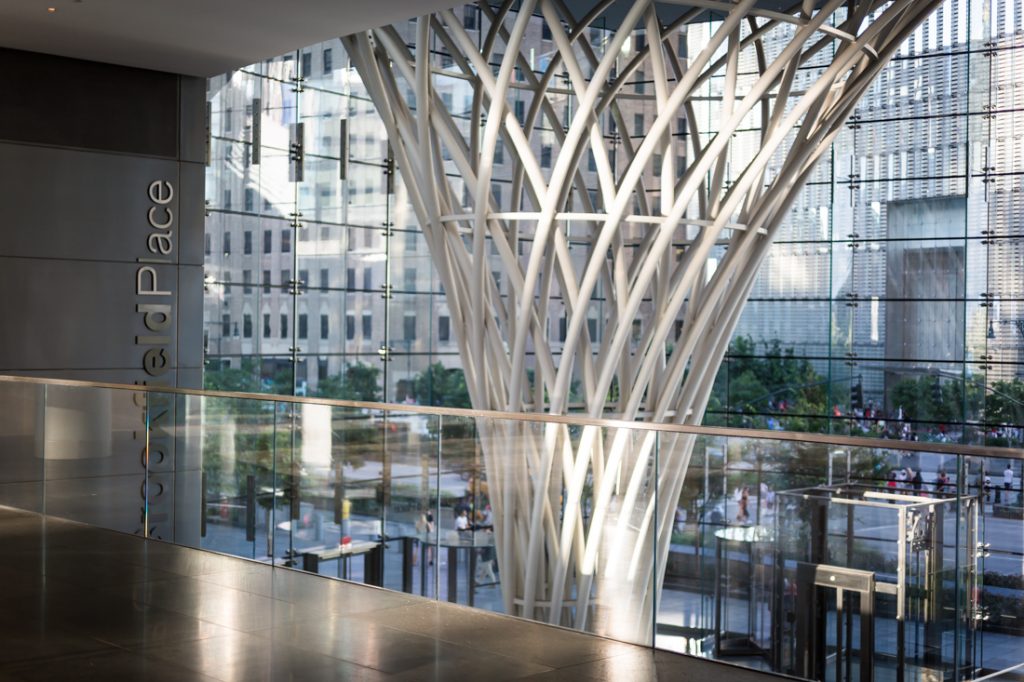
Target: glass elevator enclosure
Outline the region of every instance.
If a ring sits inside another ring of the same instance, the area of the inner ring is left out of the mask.
[[[971,674],[974,655],[973,631],[977,614],[977,499],[905,488],[876,488],[849,484],[779,492],[779,509],[775,521],[775,550],[771,657],[777,670],[811,679],[842,682],[958,680]]]

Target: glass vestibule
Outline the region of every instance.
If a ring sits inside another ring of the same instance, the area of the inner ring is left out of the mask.
[[[892,680],[896,682],[967,678],[972,671],[974,615],[976,611],[976,500],[943,493],[846,485],[779,492],[779,509],[775,524],[776,544],[772,659],[777,670],[816,680]]]

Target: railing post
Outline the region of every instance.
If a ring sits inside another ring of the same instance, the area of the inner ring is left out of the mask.
[[[246,541],[251,542],[255,541],[256,492],[256,482],[255,475],[249,474],[246,479]]]
[[[202,538],[206,538],[207,532],[207,475],[204,470],[201,474],[200,507],[200,534]]]
[[[415,550],[415,538],[411,537],[402,537],[402,591],[408,593],[412,593],[413,589],[413,581]]]

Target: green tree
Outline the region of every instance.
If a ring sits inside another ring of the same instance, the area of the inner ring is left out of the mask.
[[[420,404],[437,406],[467,408],[472,407],[463,370],[459,369],[447,369],[440,363],[434,363],[415,376],[413,380],[413,392]]]
[[[767,341],[764,354],[758,354],[757,345],[750,336],[735,337],[730,346],[727,363],[723,364],[712,391],[704,423],[710,425],[730,423],[727,414],[740,413],[740,422],[745,426],[765,428],[769,418],[777,419],[785,429],[797,431],[827,431],[828,381],[816,372],[809,360],[796,358],[792,348],[783,349],[780,340]],[[784,401],[786,405],[785,410],[778,408]]]
[[[985,405],[985,421],[990,424],[999,425],[1024,425],[1024,381],[1015,378],[1011,381],[1003,381],[995,382],[986,396]]]
[[[342,374],[327,377],[318,384],[317,396],[330,399],[349,400],[368,402],[379,402],[381,398],[381,391],[379,383],[381,368],[363,363],[347,364]]]
[[[234,368],[223,366],[216,368],[208,368],[204,373],[204,386],[206,390],[232,392],[246,392],[255,393],[260,391],[259,371],[256,362],[251,358],[246,357],[241,359],[240,368]]]

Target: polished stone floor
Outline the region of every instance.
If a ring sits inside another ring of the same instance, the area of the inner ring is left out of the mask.
[[[453,605],[159,542],[0,507],[0,680],[380,680],[707,680],[721,675],[740,682],[773,678],[755,672],[599,638]]]

